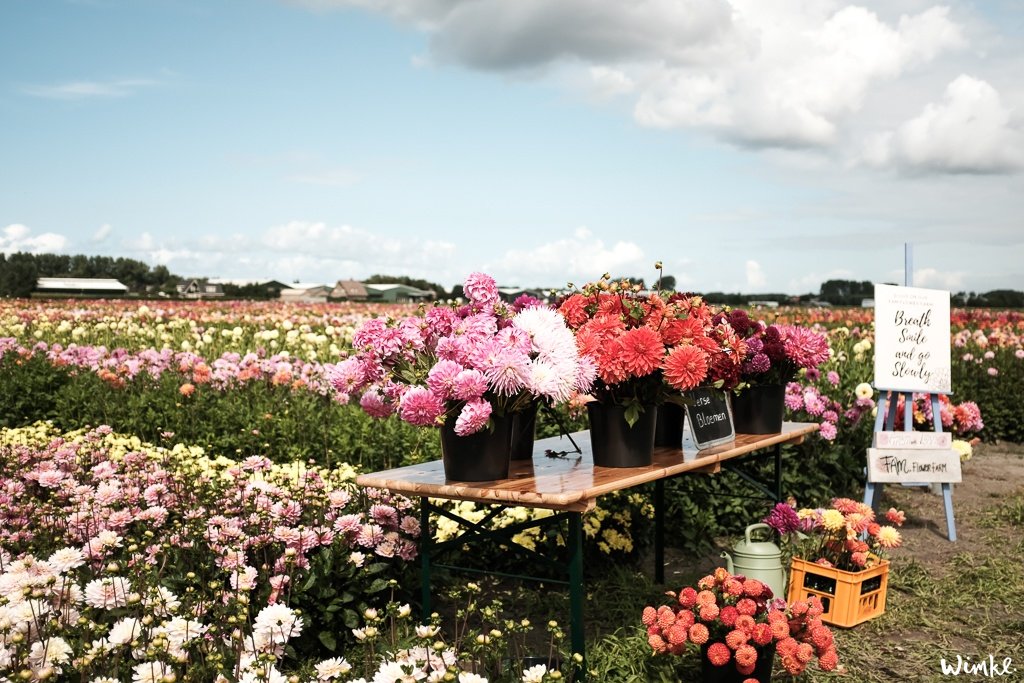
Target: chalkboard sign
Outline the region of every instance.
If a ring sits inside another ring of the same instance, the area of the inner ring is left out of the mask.
[[[875,284],[875,388],[882,390],[947,394],[951,392],[950,313],[950,297],[948,291]]]
[[[685,404],[686,420],[697,448],[702,449],[734,440],[735,432],[732,420],[731,406],[725,392],[707,388],[700,388],[687,393],[692,402]]]

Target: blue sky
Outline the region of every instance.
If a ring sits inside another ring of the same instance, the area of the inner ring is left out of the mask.
[[[452,286],[474,270],[490,271],[501,283],[553,287],[611,274],[652,277],[658,259],[685,289],[805,293],[829,278],[903,282],[903,243],[914,244],[915,285],[958,291],[1024,287],[1024,2],[847,2],[779,0],[643,0],[631,3],[588,0],[0,0],[0,250],[126,255],[188,275],[330,282],[377,273],[406,274]]]

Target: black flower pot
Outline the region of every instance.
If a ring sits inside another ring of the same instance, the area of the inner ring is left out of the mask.
[[[770,683],[773,663],[776,648],[774,643],[765,646],[755,647],[758,655],[753,672],[747,675],[742,674],[738,671],[735,659],[731,657],[729,662],[722,666],[715,666],[708,658],[707,653],[711,643],[707,643],[701,647],[701,683],[742,683],[752,677],[760,683]]]
[[[512,414],[511,453],[511,460],[532,460],[536,428],[537,416],[539,405],[535,402],[531,402],[527,408]]]
[[[732,413],[736,434],[768,434],[781,432],[784,412],[785,385],[753,385],[732,396]]]
[[[655,406],[649,406],[641,412],[637,421],[631,427],[627,422],[625,416],[626,407],[617,405],[608,405],[598,402],[587,403],[593,459],[596,466],[625,468],[650,466],[652,460],[657,414]]]
[[[477,433],[466,436],[460,436],[455,433],[455,419],[447,419],[440,430],[443,465],[446,479],[451,481],[474,482],[499,480],[508,478],[512,427],[512,419],[508,416],[492,414],[491,419],[494,428],[486,427]]]
[[[681,449],[683,437],[685,412],[681,406],[673,403],[666,403],[658,406],[654,446]]]

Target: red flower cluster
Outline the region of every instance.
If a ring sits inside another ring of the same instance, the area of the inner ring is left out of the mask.
[[[722,567],[699,581],[696,587],[685,587],[678,593],[666,593],[674,599],[674,604],[643,608],[642,621],[647,630],[649,644],[655,653],[681,655],[690,643],[699,647],[706,645],[706,657],[715,666],[725,666],[732,662],[741,675],[748,676],[754,672],[759,656],[766,656],[766,647],[774,643],[787,671],[794,675],[801,673],[816,655],[820,669],[831,672],[839,663],[831,631],[821,622],[822,606],[817,597],[787,605],[783,599],[774,599],[770,588],[758,580],[730,574]]]
[[[715,314],[701,297],[676,294],[664,300],[659,293],[643,292],[639,286],[626,282],[611,282],[606,277],[569,296],[557,308],[575,334],[580,353],[595,359],[598,379],[593,393],[599,400],[620,404],[632,402],[660,403],[670,391],[687,391],[706,384],[729,389],[739,381],[739,368],[746,351],[739,337],[723,318]]]

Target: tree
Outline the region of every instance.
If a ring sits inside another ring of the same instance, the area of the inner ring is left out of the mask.
[[[675,291],[676,287],[676,277],[669,275],[665,275],[660,278],[660,289],[670,291]]]
[[[38,271],[33,254],[18,252],[7,257],[0,265],[0,296],[21,297],[28,297],[34,291],[38,277]]]

